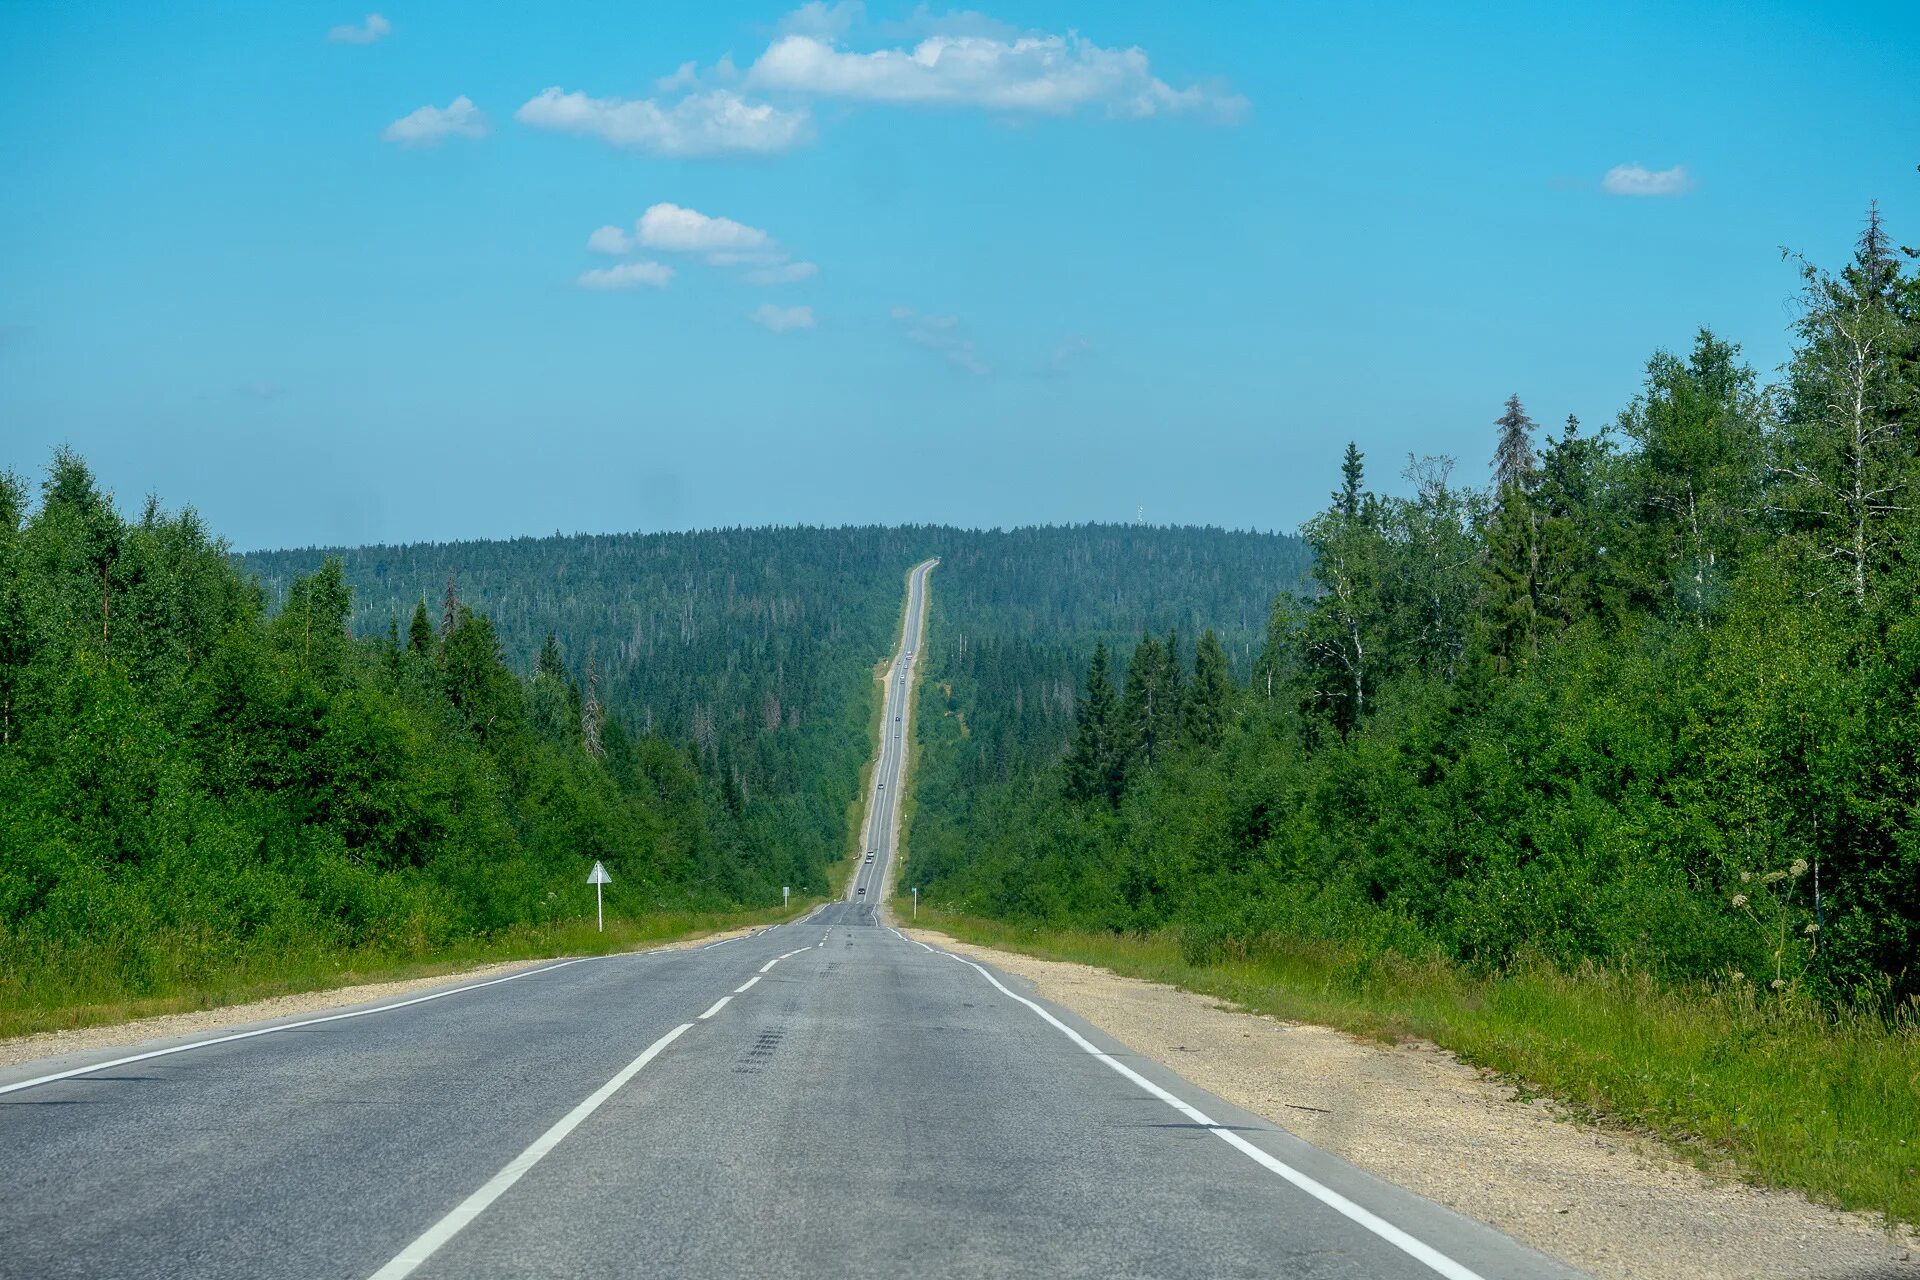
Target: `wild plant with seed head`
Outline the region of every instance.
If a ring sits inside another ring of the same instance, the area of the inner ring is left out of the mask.
[[[1791,963],[1801,972],[1818,950],[1820,929],[1818,922],[1807,918],[1807,910],[1796,902],[1796,888],[1811,866],[1806,858],[1796,856],[1786,867],[1768,871],[1739,870],[1739,882],[1748,889],[1731,894],[1729,901],[1732,908],[1746,917],[1769,944],[1775,973],[1768,985],[1774,992],[1786,991],[1791,984],[1788,971]],[[1737,970],[1734,981],[1742,981]],[[1804,938],[1804,948],[1797,944]]]

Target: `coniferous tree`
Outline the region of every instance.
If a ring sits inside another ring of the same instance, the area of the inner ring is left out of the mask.
[[[409,626],[408,637],[408,648],[410,652],[425,657],[434,653],[435,639],[432,625],[427,608],[426,600],[423,598],[417,601]]]
[[[1510,488],[1530,493],[1537,479],[1537,463],[1531,437],[1537,426],[1526,413],[1516,392],[1510,395],[1500,417],[1495,420],[1498,436],[1492,463],[1494,491],[1497,499],[1503,499]]]
[[[1086,689],[1077,706],[1074,736],[1064,765],[1068,796],[1085,804],[1096,799],[1117,803],[1124,778],[1116,739],[1119,717],[1111,675],[1109,654],[1104,641],[1097,645],[1088,670]]]
[[[1172,739],[1168,714],[1167,683],[1164,652],[1157,638],[1147,633],[1139,641],[1129,662],[1121,712],[1123,735],[1121,748],[1125,761],[1124,771],[1130,781],[1135,776],[1152,772]]]
[[[450,637],[460,620],[461,606],[457,595],[454,575],[450,569],[447,578],[443,598],[440,625],[440,634],[443,641]]]
[[[1193,679],[1184,707],[1184,734],[1186,741],[1206,752],[1218,748],[1224,737],[1227,719],[1234,689],[1228,657],[1215,632],[1210,628],[1203,631],[1196,647]]]
[[[1333,506],[1348,520],[1358,519],[1364,492],[1364,457],[1354,441],[1348,441],[1341,465],[1342,486],[1334,495]]]

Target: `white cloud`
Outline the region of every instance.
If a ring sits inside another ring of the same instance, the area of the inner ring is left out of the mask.
[[[786,150],[810,139],[810,118],[805,108],[789,111],[750,101],[730,90],[718,89],[692,94],[666,106],[653,99],[590,98],[581,92],[566,92],[557,87],[550,87],[520,107],[515,118],[536,128],[594,136],[614,145],[662,156],[698,156],[731,153],[771,153]]]
[[[781,19],[777,29],[781,35],[796,34],[827,39],[843,38],[854,27],[864,25],[866,17],[863,0],[842,0],[831,5],[822,0],[810,0]]]
[[[665,202],[651,205],[636,223],[639,242],[649,248],[677,252],[735,253],[764,251],[771,247],[772,241],[765,231],[722,217],[713,217],[688,208]]]
[[[784,308],[768,303],[764,303],[749,314],[749,319],[775,333],[814,328],[816,323],[812,308],[807,306],[799,306]]]
[[[426,105],[391,123],[382,133],[383,140],[411,147],[436,145],[449,136],[484,138],[489,131],[486,116],[464,95],[456,98],[444,108]]]
[[[798,284],[805,280],[812,280],[821,270],[810,262],[782,262],[778,266],[762,267],[756,271],[747,271],[747,281],[752,284]]]
[[[685,61],[670,75],[655,80],[656,93],[667,94],[684,91],[695,87],[698,82],[697,64],[693,61]]]
[[[339,25],[330,29],[327,36],[328,42],[361,45],[373,44],[391,33],[391,23],[378,13],[367,14],[363,23],[359,25]]]
[[[590,251],[617,256],[632,252],[635,246],[633,239],[618,226],[608,225],[599,228],[590,234],[586,245]]]
[[[1228,122],[1245,113],[1246,100],[1215,85],[1197,85],[1176,89],[1152,74],[1146,54],[1140,48],[1106,49],[1075,34],[1007,36],[949,31],[927,37],[914,46],[861,53],[840,49],[836,37],[796,32],[781,35],[748,70],[747,84],[760,88],[893,104],[970,106],[1010,112],[1066,114],[1089,105],[1103,107],[1109,115],[1138,118],[1181,113],[1207,114]]]
[[[578,277],[577,283],[582,287],[598,290],[611,290],[641,287],[665,288],[675,275],[673,268],[661,263],[649,260],[622,264],[607,268],[589,270]]]
[[[1602,190],[1611,195],[1635,197],[1676,197],[1689,193],[1694,187],[1693,179],[1684,166],[1677,165],[1665,170],[1651,171],[1638,164],[1623,164],[1610,169],[1602,179]]]
[[[909,307],[897,306],[890,309],[890,317],[901,326],[902,333],[909,342],[939,353],[951,364],[974,376],[984,376],[991,372],[991,366],[980,357],[973,342],[958,333],[958,318],[950,315],[920,315]]]

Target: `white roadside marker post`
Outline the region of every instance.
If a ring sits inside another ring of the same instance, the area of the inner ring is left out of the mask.
[[[602,886],[611,883],[611,878],[600,861],[596,860],[587,881],[596,888],[596,907],[598,930],[604,933],[604,912],[602,894]]]
[[[920,891],[918,886],[912,887],[913,901],[913,917],[917,919],[918,896]]]
[[[783,885],[783,911],[787,909],[790,893],[790,886]]]

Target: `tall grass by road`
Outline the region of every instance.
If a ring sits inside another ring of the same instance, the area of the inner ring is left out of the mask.
[[[1395,955],[1273,938],[1198,960],[1173,932],[1133,935],[1024,927],[930,910],[922,904],[920,923],[966,941],[1050,959],[1079,962],[1221,998],[1246,1009],[1384,1040],[1419,1036],[1511,1078],[1522,1090],[1554,1098],[1583,1120],[1657,1136],[1700,1165],[1766,1185],[1798,1189],[1823,1202],[1920,1225],[1920,1020],[1910,1005],[1891,1017],[1822,1010],[1809,1001],[1740,986],[1664,986],[1645,976],[1590,967],[1571,973],[1543,963],[1518,963],[1496,975],[1475,975],[1445,961],[1415,962]]]
[[[790,907],[744,912],[662,912],[630,917],[609,917],[605,932],[597,931],[591,918],[520,927],[421,949],[332,948],[319,939],[294,940],[281,947],[236,952],[231,941],[208,934],[178,932],[134,941],[77,939],[58,943],[0,937],[0,1037],[114,1023],[147,1016],[201,1010],[288,994],[448,974],[482,963],[613,953],[723,930],[780,923],[810,910],[820,898],[796,898]]]

